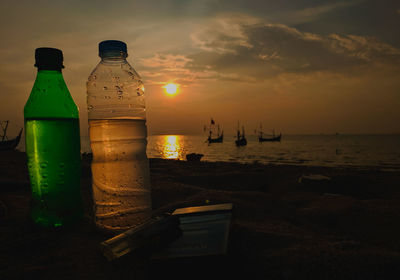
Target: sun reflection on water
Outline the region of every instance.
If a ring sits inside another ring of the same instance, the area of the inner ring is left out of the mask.
[[[162,154],[162,158],[167,159],[181,159],[182,157],[182,148],[183,148],[180,142],[179,136],[175,135],[167,135],[163,137],[163,141],[162,145],[163,147]]]

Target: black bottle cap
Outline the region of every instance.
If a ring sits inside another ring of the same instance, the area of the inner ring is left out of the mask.
[[[107,40],[99,43],[99,56],[100,56],[105,52],[115,52],[124,53],[127,57],[127,46],[124,42],[116,40]]]
[[[62,68],[64,68],[63,63],[63,54],[61,50],[53,48],[43,47],[41,48],[37,48],[35,51],[35,58],[36,62],[34,66],[38,68],[38,70],[54,70],[61,71]]]

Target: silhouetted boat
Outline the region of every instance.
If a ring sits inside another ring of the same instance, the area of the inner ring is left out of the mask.
[[[209,131],[209,135],[206,141],[207,142],[210,144],[211,143],[222,143],[223,141],[223,132],[224,131],[220,132],[220,127],[221,126],[217,125],[218,133],[217,131],[217,136],[216,138],[212,138],[212,135],[215,124],[215,121],[211,118],[210,128]],[[206,130],[206,127],[205,128]]]
[[[245,137],[244,127],[242,127],[242,133],[240,133],[239,126],[238,124],[237,135],[237,139],[235,141],[236,146],[243,146],[247,145],[247,141]]]
[[[261,136],[263,135],[259,136],[258,140],[259,138],[259,142],[280,142],[281,140],[281,136],[283,135],[279,134],[278,136],[273,135],[273,136],[269,138],[265,138]]]
[[[4,128],[2,123],[1,126],[2,130],[3,129],[2,141],[0,143],[0,151],[10,150],[14,150],[18,145],[20,141],[22,133],[22,127],[17,137],[13,139],[9,140],[8,139],[6,135],[7,130],[9,122],[10,121],[5,121],[5,126]]]
[[[263,133],[262,128],[260,123],[260,129],[258,138],[259,142],[280,142],[282,134],[280,132],[280,134],[276,136],[273,129],[273,132],[271,136],[272,137],[263,137]]]
[[[200,161],[203,156],[204,156],[203,154],[191,153],[189,154],[187,154],[186,157],[187,161]]]
[[[211,134],[208,138],[207,141],[210,143],[222,143],[223,141],[223,132],[219,137],[215,138],[211,138]]]

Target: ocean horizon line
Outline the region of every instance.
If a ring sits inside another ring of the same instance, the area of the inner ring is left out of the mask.
[[[282,136],[337,136],[386,136],[384,135],[393,136],[400,135],[400,132],[394,133],[339,133],[284,133],[282,132]],[[197,137],[203,136],[208,137],[208,133],[200,134],[188,133],[182,134],[184,133],[152,133],[147,135],[148,136],[199,136]],[[236,137],[236,133],[225,133],[224,131],[224,136],[232,136]],[[258,136],[258,134],[252,133],[246,133],[247,136]],[[80,138],[81,137],[89,137],[89,135],[87,134],[81,134]],[[271,135],[271,133],[265,133],[264,131],[263,135]],[[279,135],[281,132],[277,132],[279,133],[275,133],[275,135]]]

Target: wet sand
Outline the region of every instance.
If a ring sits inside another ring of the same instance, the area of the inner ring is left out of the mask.
[[[41,231],[34,228],[28,221],[30,191],[24,152],[0,152],[0,279],[86,279],[166,279],[215,278],[276,279],[396,279],[400,277],[400,172],[388,172],[377,169],[339,168],[227,163],[195,162],[155,159],[150,160],[152,186],[153,209],[160,211],[170,211],[180,207],[231,202],[234,206],[232,223],[227,255],[219,256],[164,260],[152,260],[145,256],[129,256],[117,262],[110,263],[100,254],[99,243],[108,237],[96,231],[91,224],[90,158],[84,156],[82,186],[86,214],[85,219],[74,228],[51,231]],[[311,180],[306,175],[324,175],[330,179]]]

